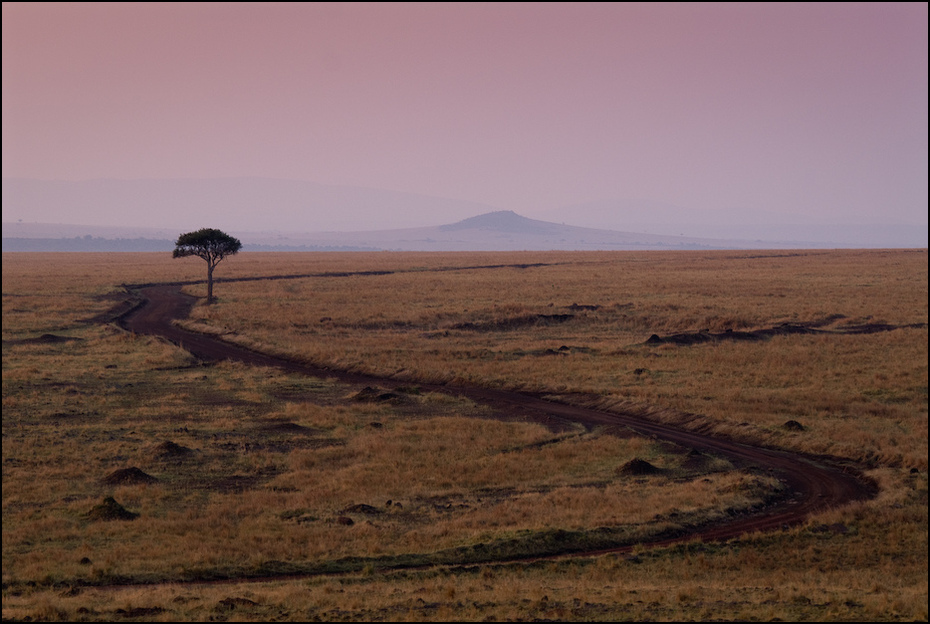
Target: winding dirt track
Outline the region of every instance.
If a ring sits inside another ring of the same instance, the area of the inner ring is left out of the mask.
[[[483,388],[418,383],[424,389],[459,395],[489,406],[502,415],[522,418],[555,425],[576,422],[588,427],[602,425],[626,428],[644,436],[662,440],[727,458],[738,467],[764,469],[787,485],[788,496],[758,512],[646,545],[661,545],[696,539],[707,541],[726,540],[749,532],[769,530],[799,524],[815,512],[872,497],[877,493],[874,486],[851,471],[837,466],[825,458],[812,457],[742,444],[726,439],[681,430],[632,415],[616,413],[564,404],[523,393]],[[181,346],[199,358],[209,361],[228,359],[257,365],[277,367],[292,372],[324,378],[332,378],[352,384],[394,387],[403,384],[389,378],[316,367],[259,353],[204,335],[185,331],[172,324],[172,320],[187,317],[196,299],[180,292],[182,284],[163,284],[139,288],[143,303],[118,320],[122,327],[135,333],[161,336]],[[573,553],[574,556],[599,553]],[[630,550],[626,548],[610,552]]]

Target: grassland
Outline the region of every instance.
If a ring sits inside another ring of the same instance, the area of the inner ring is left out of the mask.
[[[689,619],[927,619],[927,252],[895,251],[431,254],[241,254],[219,265],[216,306],[198,306],[186,325],[254,348],[324,365],[393,377],[407,384],[404,391],[386,394],[229,362],[206,367],[174,345],[91,321],[125,298],[121,283],[203,280],[203,262],[171,260],[167,254],[3,254],[3,617],[18,619],[268,620]],[[607,431],[550,430],[536,423],[494,421],[481,405],[416,388],[418,382],[452,382],[539,392],[606,409],[636,409],[677,425],[771,447],[851,459],[882,488],[875,499],[818,515],[803,526],[720,544],[693,544],[616,556],[495,564],[515,554],[552,553],[570,546],[624,543],[754,509],[779,493],[777,481],[713,457],[695,464],[685,450]],[[120,522],[99,505],[107,496],[138,517]],[[629,475],[622,468],[636,458],[660,469],[653,475]],[[235,578],[311,573],[308,577],[240,583]],[[749,332],[787,327],[809,330],[756,335]],[[704,337],[694,342],[670,340],[675,335]],[[186,288],[203,297],[202,282]]]

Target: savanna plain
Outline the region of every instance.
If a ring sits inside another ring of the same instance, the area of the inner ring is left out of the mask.
[[[819,620],[864,621],[927,620],[928,250],[911,250],[427,253],[239,253],[217,266],[216,304],[205,306],[205,262],[147,253],[3,254],[2,619],[26,621],[236,621]],[[658,421],[685,429],[844,465],[875,487],[871,498],[817,513],[801,524],[718,542],[694,540],[658,547],[641,546],[647,541],[757,512],[783,496],[781,481],[764,471],[615,428],[536,422],[435,388],[447,385],[511,390]],[[331,369],[376,375],[386,384],[354,384],[229,361],[203,362],[173,342],[124,330],[116,316],[134,302],[138,284],[177,282],[199,301],[180,326],[258,351]]]

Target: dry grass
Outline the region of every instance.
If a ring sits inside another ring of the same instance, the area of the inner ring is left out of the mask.
[[[927,470],[926,421],[911,416],[927,412],[927,254],[921,251],[852,251],[756,254],[741,252],[522,254],[495,256],[412,254],[360,255],[355,271],[373,267],[394,273],[224,284],[222,305],[198,308],[191,326],[223,333],[229,339],[310,361],[407,379],[471,383],[555,393],[594,395],[606,406],[635,402],[701,414],[705,423],[728,433],[738,424],[741,436],[750,441]],[[814,323],[822,333],[776,336],[762,343],[724,340],[687,347],[643,344],[651,334],[772,328],[784,323]],[[317,258],[303,266],[297,257],[279,273],[325,273]],[[901,329],[868,334],[836,334],[862,324],[895,326]],[[796,419],[814,431],[805,435],[785,434],[782,424]]]
[[[5,619],[294,620],[712,619],[875,620],[927,619],[927,252],[837,251],[746,256],[742,253],[241,254],[219,268],[220,278],[302,274],[305,278],[217,283],[218,306],[197,308],[193,323],[231,339],[301,358],[397,376],[411,383],[393,402],[360,401],[355,388],[231,364],[203,367],[175,346],[84,321],[108,310],[121,283],[201,280],[203,263],[170,260],[165,254],[3,254],[3,614]],[[566,559],[532,564],[482,564],[379,573],[382,564],[468,561],[600,540],[632,541],[674,526],[706,522],[774,495],[778,484],[716,460],[687,468],[683,449],[583,430],[554,433],[536,424],[492,421],[479,405],[415,389],[418,379],[457,381],[543,391],[616,409],[657,405],[656,416],[787,449],[840,455],[860,461],[882,488],[877,499],[820,515],[803,527],[719,545],[694,545],[639,553],[633,558]],[[809,320],[831,331],[869,322],[908,327],[863,335],[835,333],[778,336],[759,342],[720,341],[690,346],[642,344],[653,333],[758,329]],[[332,572],[303,580],[207,585],[180,581],[305,570]],[[140,517],[131,521],[98,521],[87,515],[107,495]],[[666,470],[656,476],[630,477],[617,470],[635,456]],[[106,483],[115,471],[133,466],[158,480],[150,483]],[[168,579],[177,583],[105,591],[92,585],[122,580],[135,583]],[[74,340],[22,342],[47,333]],[[803,432],[782,428],[789,418],[804,423]]]

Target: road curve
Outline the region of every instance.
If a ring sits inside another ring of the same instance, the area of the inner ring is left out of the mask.
[[[725,457],[739,467],[754,467],[768,472],[786,484],[786,496],[757,512],[646,545],[660,545],[695,539],[713,541],[730,539],[750,532],[776,529],[801,523],[815,512],[874,497],[877,491],[874,485],[851,470],[836,465],[828,459],[742,444],[728,439],[683,430],[632,415],[570,405],[519,392],[476,387],[417,383],[423,389],[459,395],[489,406],[500,413],[552,424],[579,423],[588,427],[602,425],[626,428],[644,436],[667,441],[703,452]],[[291,372],[326,378],[334,378],[347,383],[396,387],[402,383],[388,378],[313,366],[257,352],[202,334],[186,331],[173,324],[173,320],[187,317],[197,299],[181,293],[181,284],[160,284],[138,288],[142,300],[138,306],[117,320],[122,327],[137,334],[162,336],[206,361],[229,359],[257,365],[277,367]]]

